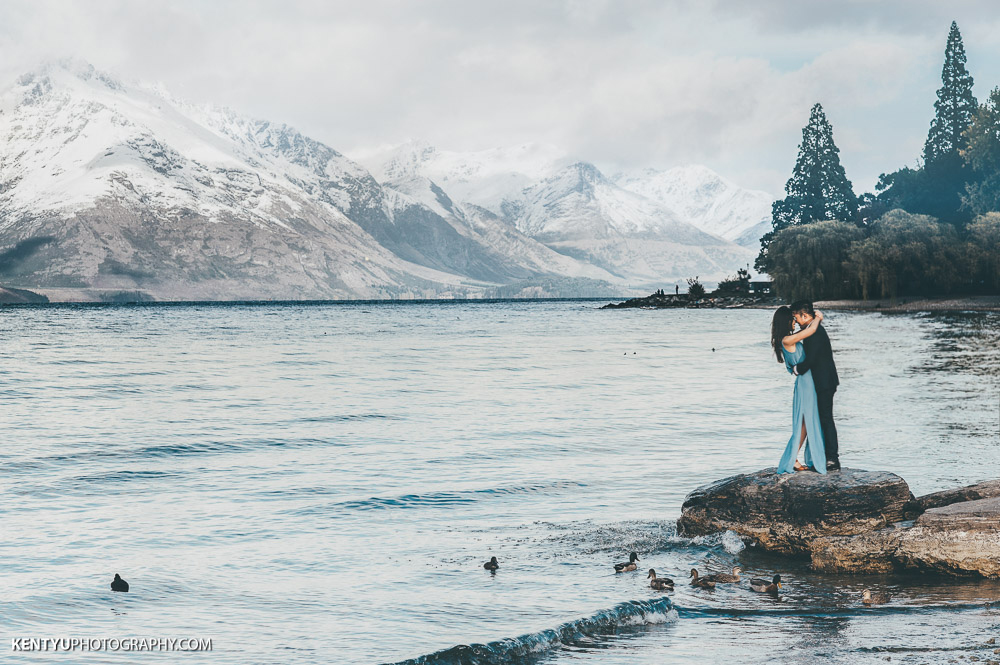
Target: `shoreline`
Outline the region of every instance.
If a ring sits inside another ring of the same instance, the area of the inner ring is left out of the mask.
[[[127,299],[118,293],[106,294],[104,299],[94,297],[80,298],[78,292],[57,294],[47,289],[32,290],[0,286],[0,305],[14,306],[107,305],[147,305],[272,304],[366,304],[438,304],[524,302],[605,302],[603,309],[774,309],[785,303],[770,296],[709,295],[692,302],[686,294],[669,294],[630,298],[616,303],[599,296],[565,297],[511,298],[347,299],[323,300],[246,299],[218,300],[158,300],[149,298]],[[837,311],[853,311],[895,313],[934,312],[985,312],[1000,311],[1000,295],[982,296],[932,297],[907,297],[895,299],[848,299],[815,301],[816,308]],[[59,300],[58,295],[78,296]]]
[[[870,300],[835,300],[814,302],[817,309],[844,311],[867,311],[897,313],[924,312],[1000,311],[1000,296],[960,296],[935,298],[919,297],[906,297],[893,300],[888,299]]]

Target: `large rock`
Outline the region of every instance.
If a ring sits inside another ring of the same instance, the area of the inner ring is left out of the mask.
[[[903,530],[898,547],[892,556],[901,567],[958,575],[975,575],[995,578],[1000,576],[1000,498],[988,498],[979,500],[963,502],[928,510],[917,519],[913,527]]]
[[[846,537],[819,538],[812,543],[811,553],[813,568],[825,572],[882,573],[905,569],[964,576],[1000,577],[1000,497],[955,503],[927,510],[914,523],[902,523],[870,533]]]
[[[686,497],[678,524],[679,533],[686,536],[703,535],[729,529],[768,550],[788,554],[811,553],[811,544],[818,538],[853,535],[877,531],[903,519],[903,508],[913,498],[905,481],[896,474],[849,469],[824,475],[808,472],[779,475],[772,467],[755,473],[736,475],[699,488]]]
[[[883,529],[854,536],[836,536],[819,538],[812,542],[810,548],[812,567],[816,570],[826,572],[851,573],[888,573],[900,568],[894,556],[899,547],[905,528],[901,523]]]

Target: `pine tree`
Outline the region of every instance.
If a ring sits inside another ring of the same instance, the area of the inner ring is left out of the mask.
[[[966,184],[965,192],[961,197],[963,207],[975,216],[1000,210],[1000,88],[994,88],[985,102],[978,108],[965,135],[967,146],[961,153],[967,167],[972,170],[972,181]]]
[[[755,264],[756,269],[766,271],[769,264],[767,254],[768,246],[776,233],[791,226],[824,220],[855,221],[858,211],[858,201],[839,158],[839,150],[834,142],[832,127],[826,117],[821,104],[817,103],[812,109],[808,123],[802,130],[802,141],[792,175],[785,185],[786,198],[775,202],[772,207],[772,222],[773,230],[762,238],[762,251]]]
[[[935,116],[931,123],[923,154],[925,167],[930,167],[944,158],[957,156],[960,151],[966,148],[967,142],[963,134],[968,127],[977,108],[977,102],[972,92],[973,78],[966,69],[966,56],[961,35],[956,23],[952,21],[946,45],[944,65],[942,71],[942,86],[937,92],[937,100],[935,104]]]

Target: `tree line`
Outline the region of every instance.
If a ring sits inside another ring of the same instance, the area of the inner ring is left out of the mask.
[[[985,102],[979,104],[972,92],[973,80],[967,69],[963,41],[956,22],[951,23],[934,115],[918,166],[881,174],[874,192],[856,196],[840,160],[831,125],[819,103],[812,108],[793,171],[785,187],[786,197],[772,204],[772,230],[763,237],[755,268],[772,276],[775,290],[786,298],[894,298],[899,296],[1000,293],[1000,88],[994,88]]]

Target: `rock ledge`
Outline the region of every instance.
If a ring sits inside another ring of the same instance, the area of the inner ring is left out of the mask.
[[[825,475],[807,472],[779,475],[774,467],[754,473],[737,475],[699,488],[686,497],[677,529],[682,535],[691,536],[730,530],[768,550],[788,554],[809,554],[812,541],[820,537],[854,535],[878,530],[903,519],[904,508],[913,498],[905,481],[893,473],[846,469]]]
[[[828,572],[879,573],[907,570],[965,576],[1000,577],[1000,496],[996,496],[1000,481],[991,481],[915,499],[904,480],[892,473],[845,469],[825,476],[808,472],[779,476],[773,468],[754,473],[737,475],[699,488],[686,497],[678,524],[679,534],[692,537],[729,529],[769,551],[797,555],[810,555],[814,569]],[[903,521],[916,512],[919,516],[914,521]]]

